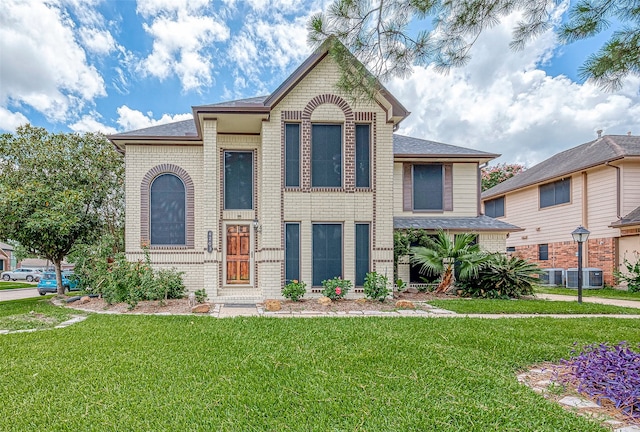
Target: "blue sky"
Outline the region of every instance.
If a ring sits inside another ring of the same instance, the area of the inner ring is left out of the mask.
[[[0,130],[11,131],[26,121],[53,131],[87,131],[120,132],[190,118],[191,106],[260,95],[273,91],[311,52],[306,42],[306,25],[310,16],[331,4],[329,0],[226,0],[220,1],[198,0],[4,0],[0,24]],[[561,47],[551,31],[542,35],[521,52],[508,51],[510,31],[518,16],[512,16],[477,40],[471,63],[442,76],[431,68],[416,68],[411,78],[384,83],[413,114],[402,123],[399,133],[504,154],[498,162],[522,162],[529,166],[557,152],[595,138],[598,128],[610,134],[640,133],[640,79],[632,76],[621,91],[609,94],[577,79],[577,69],[587,55],[603,42],[604,37]],[[556,24],[561,21],[568,4],[562,3],[553,11]]]

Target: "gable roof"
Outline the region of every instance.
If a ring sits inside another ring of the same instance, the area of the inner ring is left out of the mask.
[[[559,153],[536,165],[520,173],[482,193],[482,199],[486,199],[519,189],[544,182],[556,178],[566,176],[590,168],[627,157],[640,156],[640,136],[622,135],[606,135],[597,139]]]
[[[339,42],[332,40],[327,40],[314,52],[270,95],[243,99],[206,105],[192,106],[193,120],[188,120],[110,135],[106,137],[117,145],[128,139],[137,140],[149,139],[154,140],[174,139],[178,137],[186,141],[202,140],[200,122],[202,117],[206,115],[245,114],[254,114],[266,119],[273,108],[317,65],[329,54],[330,44]],[[396,125],[411,113],[376,79],[378,90],[376,99],[382,108],[381,100],[388,106],[383,108],[388,114],[388,121],[393,121]]]

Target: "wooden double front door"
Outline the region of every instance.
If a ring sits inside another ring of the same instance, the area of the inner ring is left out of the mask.
[[[248,224],[241,224],[237,225],[226,225],[226,283],[232,285],[247,285],[251,284],[251,226]]]

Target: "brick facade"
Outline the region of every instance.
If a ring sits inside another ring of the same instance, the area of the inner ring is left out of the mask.
[[[573,268],[577,268],[578,264],[577,259],[577,243],[570,241],[563,242],[548,243],[548,259],[544,260],[539,260],[539,244],[516,246],[514,254],[530,261],[542,268],[560,268],[564,269]],[[603,270],[604,280],[605,284],[613,286],[615,283],[613,272],[616,268],[616,259],[615,238],[598,238],[594,239],[590,239],[583,246],[583,268],[599,268]]]

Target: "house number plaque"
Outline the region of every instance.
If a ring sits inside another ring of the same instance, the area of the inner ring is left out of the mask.
[[[213,250],[213,233],[212,231],[208,231],[207,236],[207,249],[208,253],[211,253]]]

